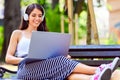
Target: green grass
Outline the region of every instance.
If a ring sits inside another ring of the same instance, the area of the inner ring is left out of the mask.
[[[8,73],[6,72],[3,77],[5,79],[12,79],[16,78],[16,74]]]

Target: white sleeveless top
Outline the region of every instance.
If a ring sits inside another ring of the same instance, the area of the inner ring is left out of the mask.
[[[28,40],[28,38],[23,35],[25,34],[22,34],[22,36],[17,46],[17,47],[16,51],[15,56],[20,57],[22,57],[27,56],[29,48],[30,40],[29,38]]]

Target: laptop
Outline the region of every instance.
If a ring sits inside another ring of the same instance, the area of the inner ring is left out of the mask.
[[[37,31],[33,31],[32,34],[30,43],[29,50],[28,58],[31,59],[35,59],[42,60],[51,58],[59,56],[67,56],[68,54],[68,52],[70,44],[71,35],[67,33],[50,32]]]

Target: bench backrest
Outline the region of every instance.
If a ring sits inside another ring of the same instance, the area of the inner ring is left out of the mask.
[[[89,65],[93,65],[94,66],[99,65],[103,63],[108,63],[112,61],[111,58],[120,57],[120,45],[81,45],[79,46],[70,46],[69,52],[69,56],[70,54],[72,58],[79,58],[81,59],[76,61],[79,61]],[[101,58],[103,59],[94,60],[94,58]],[[89,60],[81,60],[83,58],[87,58]],[[110,58],[110,60],[107,60],[103,58],[108,58],[106,59]]]

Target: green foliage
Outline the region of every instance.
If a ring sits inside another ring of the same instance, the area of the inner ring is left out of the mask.
[[[47,8],[46,13],[45,17],[46,15],[46,20],[47,26],[49,30],[49,31],[56,32],[60,32],[60,18],[59,7],[57,6],[56,5],[55,9],[50,8],[52,7]]]
[[[87,18],[87,11],[84,10],[80,13],[79,18],[79,24],[80,26],[78,31],[79,37],[80,39],[86,36],[86,32],[87,26],[86,28],[87,24],[86,26]]]
[[[104,41],[103,43],[107,45],[113,45],[118,44],[117,41],[114,40],[113,37],[110,37],[110,38]]]
[[[37,3],[37,0],[21,0],[21,6],[26,6],[32,3]]]
[[[37,3],[42,5],[46,3],[46,0],[21,0],[21,6],[23,7],[24,6],[28,6],[28,5],[33,3]]]
[[[64,32],[67,33],[68,33],[68,25],[69,21],[68,20],[68,16],[64,15],[64,20],[65,18],[64,23]]]
[[[1,55],[3,42],[4,38],[3,33],[4,28],[3,30],[3,26],[0,26],[0,55]]]
[[[37,0],[38,3],[42,5],[43,4],[45,4],[46,0]]]

